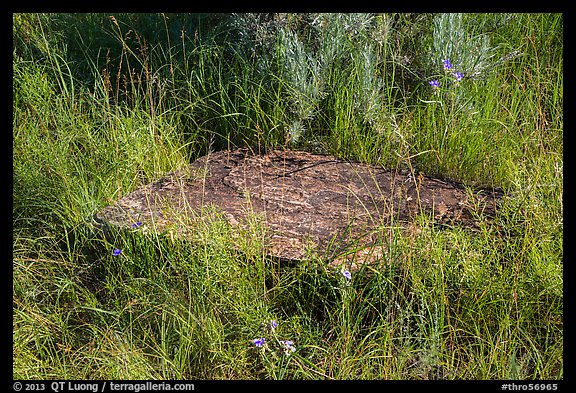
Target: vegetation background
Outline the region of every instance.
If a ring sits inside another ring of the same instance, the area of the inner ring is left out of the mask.
[[[13,377],[21,379],[563,379],[563,14],[54,14],[13,14]],[[190,244],[138,229],[105,240],[90,220],[95,212],[132,190],[211,151],[238,147],[302,149],[395,168],[407,168],[468,184],[500,188],[507,193],[494,223],[483,222],[479,231],[435,227],[427,216],[420,217],[412,234],[398,230],[388,244],[387,261],[380,267],[362,269],[349,279],[317,257],[289,269],[264,256],[259,222],[242,234],[239,250],[228,246],[237,237],[216,211],[197,229],[198,243]]]

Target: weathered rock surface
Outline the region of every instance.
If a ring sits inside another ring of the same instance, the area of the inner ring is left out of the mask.
[[[303,259],[311,249],[322,255],[329,247],[332,254],[354,242],[370,245],[377,242],[383,228],[407,222],[422,211],[431,215],[440,223],[474,227],[476,213],[493,216],[501,193],[486,190],[468,194],[462,185],[420,175],[402,174],[376,166],[341,160],[330,156],[316,155],[304,152],[275,150],[262,155],[254,154],[245,149],[212,153],[199,159],[190,165],[136,190],[96,214],[97,221],[104,225],[130,228],[132,224],[138,221],[160,232],[173,225],[178,214],[200,213],[204,207],[211,206],[222,212],[232,225],[243,225],[248,215],[259,214],[267,228],[266,251],[269,255],[291,260]]]

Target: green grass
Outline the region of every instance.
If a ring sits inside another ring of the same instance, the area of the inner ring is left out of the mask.
[[[13,15],[13,373],[15,379],[563,379],[563,18],[562,14],[464,15],[464,29],[455,18],[436,15],[286,15],[277,17],[173,14],[17,14]],[[385,263],[356,270],[350,282],[317,254],[294,266],[285,266],[263,254],[264,228],[256,215],[244,231],[233,229],[217,211],[205,210],[198,221],[180,217],[194,235],[194,242],[138,229],[102,236],[91,221],[92,214],[133,190],[211,151],[240,146],[298,148],[505,190],[506,195],[494,223],[483,221],[478,232],[456,227],[438,228],[425,215],[417,218],[410,232],[396,227],[387,238]],[[470,66],[457,53],[476,54],[483,78],[469,77],[454,85],[442,68],[443,53],[431,53],[453,41],[457,32],[463,45],[449,54],[455,68]],[[297,351],[285,357],[279,340],[292,340]],[[257,348],[251,340],[265,336],[267,347]],[[433,78],[443,81],[437,92],[427,84]],[[276,329],[265,328],[273,319],[279,323]]]

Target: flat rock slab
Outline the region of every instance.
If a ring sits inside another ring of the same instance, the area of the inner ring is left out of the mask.
[[[385,228],[408,222],[421,212],[427,213],[439,223],[472,227],[478,225],[474,218],[480,215],[493,216],[501,193],[487,190],[466,191],[465,186],[417,174],[400,173],[377,166],[341,160],[331,156],[317,155],[305,152],[276,150],[261,154],[255,154],[246,149],[210,153],[186,167],[132,192],[96,214],[96,221],[107,226],[129,228],[138,221],[158,232],[177,227],[179,215],[198,216],[207,208],[217,209],[233,225],[244,225],[249,217],[260,216],[266,229],[266,254],[288,260],[304,260],[312,251],[324,256],[327,251],[332,255],[352,244],[370,245],[378,242]]]

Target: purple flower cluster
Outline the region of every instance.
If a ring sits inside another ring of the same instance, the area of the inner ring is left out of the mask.
[[[292,341],[288,340],[281,340],[280,342],[283,350],[286,356],[288,356],[292,353],[296,351],[296,348],[292,345],[294,344]]]
[[[293,341],[287,340],[276,340],[275,349],[283,352],[287,356],[296,351]],[[265,350],[269,349],[268,344],[266,344],[266,340],[265,336],[260,338],[256,338],[250,341],[258,348],[262,348]],[[274,333],[276,328],[278,327],[278,323],[274,320],[272,320],[268,323],[263,325],[267,333]]]
[[[265,338],[257,338],[259,339],[254,339],[253,338],[252,343],[254,343],[256,347],[262,347],[265,343]]]
[[[448,57],[447,59],[443,60],[444,69],[447,71],[449,71],[453,69],[453,66]],[[452,72],[451,74],[455,79],[456,82],[460,82],[464,77],[464,74],[459,72]]]
[[[443,67],[446,72],[451,74],[451,75],[456,83],[460,82],[464,77],[464,74],[460,72],[453,72],[453,65],[448,57],[447,59],[443,60]],[[428,84],[435,90],[439,88],[441,84],[441,82],[435,79],[428,82]]]

